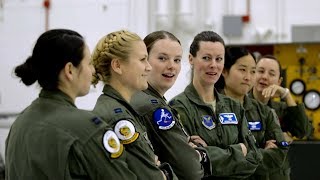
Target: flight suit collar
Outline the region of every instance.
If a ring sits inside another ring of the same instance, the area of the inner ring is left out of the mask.
[[[254,109],[254,104],[253,106],[252,99],[248,96],[250,95],[245,95],[243,103],[243,106],[246,111],[251,111],[249,110]]]
[[[184,92],[189,100],[199,105],[206,106],[208,106],[200,97],[192,83],[186,87]],[[225,106],[224,103],[223,99],[223,95],[219,94],[217,90],[215,88],[213,92],[214,93],[216,100],[216,107],[217,111]]]
[[[249,97],[249,94],[246,94],[243,101],[243,107],[245,110],[249,110],[254,109],[254,105],[252,103],[251,97]],[[224,90],[221,90],[220,93],[224,95],[226,95]],[[236,101],[238,101],[237,99]]]
[[[128,109],[132,112],[136,112],[126,100],[122,97],[120,93],[113,88],[113,87],[108,84],[105,84],[102,92],[105,94],[105,95],[117,100],[118,101]]]
[[[127,102],[121,95],[121,94],[110,85],[109,84],[105,84],[103,89],[103,93],[106,95],[116,99],[120,101],[123,101],[127,103]]]
[[[55,100],[64,104],[66,104],[70,105],[74,107],[76,107],[76,106],[73,101],[71,97],[70,97],[66,94],[60,90],[56,89],[58,90],[46,90],[42,89],[39,95],[39,98],[49,98]]]
[[[143,90],[145,93],[153,96],[157,98],[162,100],[165,104],[167,101],[164,96],[162,96],[149,84],[148,83],[148,88],[145,90]]]

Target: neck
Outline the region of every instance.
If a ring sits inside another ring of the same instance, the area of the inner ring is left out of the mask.
[[[73,103],[75,103],[76,95],[75,94],[71,89],[66,86],[60,85],[58,85],[58,89],[69,96],[72,100]]]
[[[253,95],[254,99],[255,99],[262,103],[267,104],[270,99],[271,98],[265,98],[262,94],[262,92],[258,92],[256,88],[254,86],[253,91]]]
[[[197,79],[197,81],[193,80],[193,84],[194,86],[197,91],[197,92],[204,102],[211,102],[215,100],[214,93],[214,85],[206,86],[202,85]]]
[[[116,79],[111,79],[109,83],[109,85],[117,91],[129,104],[131,100],[131,98],[135,92],[131,89],[125,86],[119,81]]]
[[[227,96],[232,98],[233,99],[240,101],[241,104],[243,104],[245,95],[239,95],[235,93],[227,87],[225,87],[224,90],[225,95],[227,95]]]
[[[155,90],[163,97],[167,90],[162,90],[153,84],[149,82],[148,82],[151,87]]]

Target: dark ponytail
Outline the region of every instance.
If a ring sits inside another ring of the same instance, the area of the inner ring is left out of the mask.
[[[33,84],[34,83],[38,80],[37,78],[36,71],[33,66],[31,60],[32,62],[32,56],[31,56],[27,58],[26,62],[18,66],[14,69],[15,75],[20,78],[23,83],[28,86]]]

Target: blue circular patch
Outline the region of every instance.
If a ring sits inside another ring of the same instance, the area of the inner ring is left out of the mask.
[[[160,129],[170,129],[175,123],[174,118],[171,112],[168,110],[164,108],[159,108],[155,110],[153,116],[153,120],[156,126],[157,125],[159,128]]]

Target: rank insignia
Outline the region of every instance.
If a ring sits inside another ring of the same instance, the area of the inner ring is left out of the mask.
[[[207,129],[211,130],[215,128],[216,126],[215,122],[213,120],[212,116],[208,115],[203,115],[202,118],[202,123]]]
[[[234,113],[220,113],[219,115],[219,119],[222,125],[223,124],[238,124],[238,121]]]
[[[139,133],[136,132],[133,123],[127,120],[119,120],[115,126],[114,130],[117,136],[121,141],[122,144],[129,144],[133,142],[139,137]]]
[[[167,130],[173,127],[175,123],[174,116],[173,118],[172,113],[168,110],[164,108],[159,108],[155,110],[153,114],[153,119],[154,123],[158,126],[158,128],[163,130]]]
[[[249,130],[254,131],[261,131],[262,129],[262,123],[259,121],[255,121],[257,122],[248,122],[248,126]]]
[[[123,152],[123,146],[120,142],[120,141],[114,131],[109,130],[104,134],[103,139],[103,144],[106,150],[111,154],[111,158],[118,158]]]

